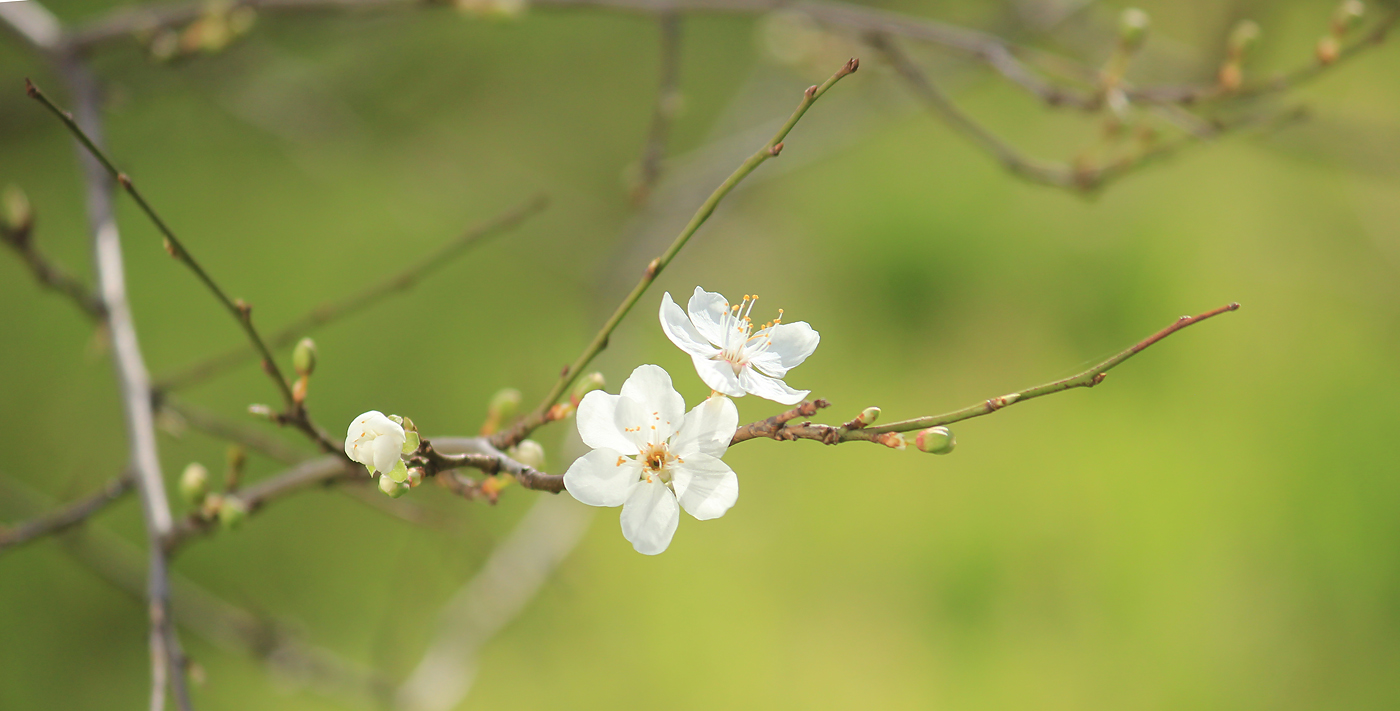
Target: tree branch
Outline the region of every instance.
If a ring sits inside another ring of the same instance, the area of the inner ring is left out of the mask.
[[[680,98],[678,87],[680,56],[681,26],[682,19],[677,13],[662,13],[657,15],[657,24],[660,35],[659,52],[659,81],[652,119],[640,161],[638,178],[632,196],[634,202],[640,203],[648,196],[652,188],[660,177],[671,125],[677,112]]]
[[[338,300],[321,304],[267,338],[268,346],[274,349],[291,345],[314,329],[357,312],[375,303],[384,296],[409,289],[430,274],[466,252],[470,248],[498,234],[508,231],[548,206],[548,198],[541,194],[487,222],[474,226],[393,275]],[[155,387],[160,391],[176,390],[210,379],[256,355],[258,351],[250,344],[245,344],[191,365],[177,372],[157,380]]]
[[[65,296],[70,300],[90,319],[100,322],[105,318],[105,310],[102,302],[89,287],[55,264],[37,250],[32,241],[32,236],[27,229],[20,231],[0,227],[0,240],[13,249],[41,285]]]
[[[12,526],[0,527],[0,552],[32,541],[41,537],[60,533],[85,522],[89,518],[124,496],[133,488],[134,481],[128,472],[109,481],[100,491],[64,505],[56,510]]]
[[[576,360],[564,370],[557,382],[537,408],[512,427],[493,436],[492,442],[496,447],[504,449],[516,444],[536,428],[556,418],[551,414],[553,406],[593,358],[605,347],[613,331],[655,279],[674,258],[730,191],[759,166],[782,151],[784,139],[815,101],[839,81],[859,68],[859,59],[853,58],[822,84],[809,87],[797,108],[772,139],[743,162],[706,200],[664,253],[650,262],[641,279]]]
[[[1196,316],[1183,316],[1174,323],[1103,362],[1077,375],[987,400],[980,403],[944,414],[906,420],[858,429],[806,422],[796,425],[789,424],[793,419],[810,416],[826,405],[825,401],[805,402],[792,410],[769,419],[740,427],[730,445],[756,438],[769,438],[782,441],[805,439],[831,444],[855,441],[866,441],[901,447],[904,441],[896,434],[943,425],[990,414],[1014,404],[1080,387],[1092,387],[1103,381],[1108,371],[1175,332],[1194,324],[1239,309],[1238,303],[1232,303]]]

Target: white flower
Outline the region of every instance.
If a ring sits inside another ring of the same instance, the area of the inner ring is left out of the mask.
[[[392,476],[400,470],[407,472],[400,457],[408,437],[403,427],[378,411],[369,411],[356,418],[349,427],[344,447],[346,455],[351,459],[366,466],[371,475],[381,472],[388,472]],[[402,481],[404,477],[394,476],[395,481]]]
[[[738,495],[737,475],[721,460],[738,426],[738,410],[729,398],[713,395],[686,414],[683,397],[674,390],[670,376],[658,365],[642,365],[635,369],[616,396],[599,390],[587,394],[578,406],[577,421],[581,438],[593,451],[575,461],[564,475],[565,488],[580,502],[595,506],[622,506],[621,527],[624,536],[640,554],[655,555],[667,549],[679,522],[679,506],[701,521],[720,517],[735,503]]]
[[[799,391],[791,389],[782,380],[790,369],[800,364],[813,353],[820,340],[819,334],[804,322],[781,324],[782,309],[777,320],[764,324],[755,334],[749,315],[758,296],[746,296],[741,304],[732,306],[719,294],[697,287],[688,304],[688,317],[666,292],[659,312],[663,329],[672,342],[690,355],[702,380],[715,391],[737,397],[749,393],[784,404],[796,404],[809,394],[808,390]]]

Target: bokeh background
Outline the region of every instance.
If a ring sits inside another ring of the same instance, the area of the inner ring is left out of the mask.
[[[782,153],[728,199],[623,325],[597,364],[614,390],[637,363],[665,365],[690,403],[707,394],[683,354],[666,341],[653,315],[662,292],[760,293],[763,320],[780,308],[821,331],[822,346],[787,382],[833,401],[829,422],[878,404],[888,419],[940,412],[1075,372],[1186,314],[1239,300],[1243,310],[1182,332],[1113,372],[1102,387],[1054,396],[956,426],[959,449],[945,458],[871,447],[754,441],[728,454],[743,483],[739,504],[719,521],[685,520],[664,556],[641,557],[619,535],[616,510],[588,511],[583,537],[457,675],[471,690],[459,708],[1304,709],[1384,709],[1400,704],[1400,483],[1394,450],[1400,425],[1400,49],[1389,43],[1289,95],[1311,118],[1278,130],[1223,138],[1150,167],[1089,198],[1018,181],[918,107],[874,55],[807,114]],[[802,90],[845,60],[842,39],[790,46],[770,19],[712,14],[685,19],[682,52],[683,110],[674,125],[665,179],[640,207],[628,195],[656,95],[658,30],[650,18],[597,11],[530,11],[517,20],[488,20],[443,9],[353,16],[267,17],[223,53],[158,64],[131,41],[98,52],[112,152],[210,271],[270,329],[405,264],[462,230],[542,191],[553,199],[548,211],[363,314],[314,332],[322,355],[309,403],[331,431],[369,408],[411,415],[428,434],[474,434],[493,391],[513,385],[535,402],[708,191],[790,112]],[[543,495],[510,488],[495,508],[424,486],[409,497],[433,522],[415,527],[338,492],[307,492],[183,551],[174,570],[209,592],[296,629],[303,639],[401,682],[417,666],[447,604]],[[16,486],[52,503],[92,490],[122,469],[126,451],[110,360],[87,322],[7,255],[0,256],[0,424],[6,521],[19,519]],[[144,607],[53,539],[0,558],[0,708],[138,708],[148,690]],[[92,272],[72,141],[21,89],[27,75],[67,102],[54,73],[6,35],[0,57],[0,182],[23,186],[38,212],[37,244],[86,279]],[[1334,6],[1324,2],[1144,2],[1155,25],[1133,79],[1209,80],[1231,23],[1256,18],[1266,38],[1250,66],[1263,73],[1307,63]],[[240,334],[127,200],[118,201],[133,306],[148,365],[158,375],[240,342]],[[1098,155],[1103,120],[1046,108],[985,70],[934,49],[913,52],[975,116],[1039,157]],[[182,637],[206,677],[195,693],[200,709],[339,709],[367,704],[311,688],[189,630]],[[1048,33],[1031,21],[1043,4],[882,2],[883,7],[999,32],[1097,63],[1107,54],[1119,5],[1090,3]],[[254,364],[183,393],[184,398],[257,427],[243,408],[277,397]],[[194,459],[221,470],[225,444],[192,431],[160,441],[168,481]],[[105,536],[143,543],[139,506],[129,499],[92,522]],[[569,422],[540,432],[555,472],[576,452]],[[65,0],[50,7],[67,21],[93,17],[123,2]],[[751,397],[738,402],[745,421],[771,415],[778,406]],[[272,476],[281,465],[253,454],[248,479]]]

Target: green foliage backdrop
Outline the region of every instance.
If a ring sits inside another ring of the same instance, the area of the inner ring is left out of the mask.
[[[743,487],[739,505],[717,522],[685,521],[666,555],[641,557],[618,535],[616,510],[600,511],[581,546],[485,653],[467,708],[1296,709],[1385,709],[1400,700],[1400,474],[1394,457],[1400,397],[1400,50],[1389,44],[1304,89],[1312,120],[1268,135],[1226,138],[1135,175],[1091,199],[1018,182],[907,99],[873,56],[797,127],[782,155],[725,203],[622,327],[597,364],[615,388],[638,362],[668,367],[691,403],[706,393],[654,320],[662,290],[749,293],[822,331],[822,347],[788,382],[834,402],[833,421],[876,404],[891,418],[943,411],[1073,372],[1188,313],[1239,300],[1243,310],[1184,332],[1114,372],[1100,388],[1059,395],[956,427],[960,448],[948,458],[855,445],[755,442],[728,455]],[[95,70],[110,81],[108,140],[113,153],[211,271],[270,328],[407,262],[460,230],[542,190],[554,199],[548,211],[395,299],[315,334],[322,354],[310,401],[330,430],[371,407],[411,415],[428,434],[473,434],[493,391],[511,385],[537,399],[711,187],[787,113],[814,76],[769,59],[754,20],[719,16],[688,18],[669,180],[639,214],[628,201],[625,174],[642,149],[655,89],[657,29],[648,19],[592,12],[531,12],[519,21],[487,21],[436,11],[351,18],[269,18],[227,52],[170,66],[148,63],[132,44],[100,55]],[[453,517],[450,534],[408,527],[342,495],[309,492],[182,553],[175,569],[231,600],[296,623],[309,639],[399,678],[412,669],[433,631],[437,611],[539,495],[513,487],[495,509],[427,488],[412,495]],[[120,470],[126,453],[111,365],[84,320],[7,255],[0,259],[1,475],[61,500],[91,490]],[[144,609],[46,541],[0,558],[0,709],[134,708],[148,688]],[[0,40],[0,182],[23,185],[37,209],[39,245],[86,278],[92,271],[71,138],[21,91],[23,76],[58,88],[46,68],[10,39]],[[194,279],[166,256],[155,231],[125,199],[119,205],[133,308],[149,365],[158,375],[241,339]],[[1305,62],[1332,6],[1299,2],[1149,3],[1156,43],[1210,57],[1231,18],[1248,13],[1266,27],[1261,68]],[[956,94],[977,116],[1045,155],[1067,155],[1093,138],[1079,119],[1047,110],[979,70],[954,65]],[[183,636],[208,678],[195,694],[201,709],[331,709],[340,701],[283,689],[255,662]],[[277,395],[252,364],[185,397],[232,415]],[[220,463],[224,444],[192,433],[160,442],[168,480],[190,460]],[[1000,5],[904,3],[903,10],[995,28]],[[129,500],[95,522],[140,543],[139,507]],[[566,467],[568,423],[543,432],[554,472]],[[76,0],[52,6],[67,19],[89,17],[115,3]],[[749,397],[738,403],[746,421],[778,408]],[[279,466],[254,456],[249,478],[270,476]]]

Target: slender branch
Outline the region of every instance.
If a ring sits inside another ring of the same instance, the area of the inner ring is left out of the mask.
[[[36,249],[28,230],[18,231],[0,228],[0,241],[12,248],[32,273],[40,285],[55,291],[67,297],[90,319],[100,322],[105,318],[105,308],[100,298],[87,286],[50,260]]]
[[[824,401],[804,402],[793,410],[773,418],[740,427],[730,445],[757,438],[784,440],[808,439],[833,444],[855,441],[868,441],[893,446],[903,444],[896,434],[943,425],[990,414],[1014,404],[1080,387],[1092,387],[1102,382],[1109,371],[1135,355],[1181,329],[1239,308],[1238,303],[1232,303],[1195,316],[1183,316],[1174,323],[1093,367],[1073,376],[987,400],[977,404],[947,413],[857,429],[805,422],[795,426],[789,421],[811,414],[824,405]]]
[[[196,405],[184,401],[167,394],[161,397],[157,404],[161,411],[177,417],[182,422],[213,437],[237,443],[283,464],[293,464],[306,460],[307,456],[304,452],[290,446],[280,439]]]
[[[407,290],[430,274],[489,238],[512,229],[547,206],[549,198],[538,194],[520,205],[486,222],[474,226],[393,275],[338,300],[324,303],[267,337],[266,342],[274,349],[291,345],[317,328],[360,311],[390,294]],[[250,344],[244,344],[191,365],[177,372],[157,380],[156,389],[160,391],[176,390],[210,379],[256,355],[258,351]]]
[[[495,435],[491,441],[497,448],[506,448],[517,443],[539,426],[555,418],[551,414],[552,408],[587,365],[607,344],[612,333],[650,285],[714,211],[728,193],[759,166],[782,151],[784,139],[815,101],[839,81],[859,68],[859,59],[853,58],[822,84],[809,87],[795,111],[771,139],[741,164],[706,200],[664,253],[649,263],[641,279],[574,362],[564,370],[557,382],[537,408],[523,418],[513,427]]]
[[[168,687],[182,711],[191,709],[185,676],[185,660],[171,616],[169,580],[163,542],[174,524],[160,468],[148,378],[127,299],[119,232],[113,214],[112,185],[91,152],[80,155],[86,183],[89,220],[93,234],[97,279],[113,346],[112,350],[124,410],[131,468],[141,503],[149,546],[147,596],[150,625],[149,639],[152,675],[150,711],[163,711]],[[102,141],[99,90],[96,80],[85,67],[71,59],[61,59],[58,65],[75,98],[76,118],[63,114],[66,123],[73,127],[85,146],[92,150]]]
[[[287,411],[281,421],[294,425],[315,441],[325,452],[338,452],[341,448],[313,423],[302,404],[294,396],[289,384],[251,320],[251,307],[240,301],[235,302],[218,286],[150,205],[128,176],[117,169],[113,162],[74,119],[72,115],[61,109],[30,81],[26,78],[26,90],[29,96],[38,101],[61,121],[95,160],[118,182],[163,235],[167,251],[191,270],[238,323],[255,349],[262,357],[263,368],[275,383],[284,401]]]
[[[652,119],[640,161],[638,178],[632,194],[634,202],[640,203],[644,200],[660,177],[671,125],[677,112],[680,96],[678,88],[682,18],[677,13],[662,13],[657,15],[657,23],[660,35],[659,52],[660,61],[659,82]]]
[[[61,533],[84,522],[130,492],[134,484],[133,477],[127,472],[109,481],[100,491],[64,505],[56,510],[12,526],[0,527],[0,552],[32,541],[41,537]]]

